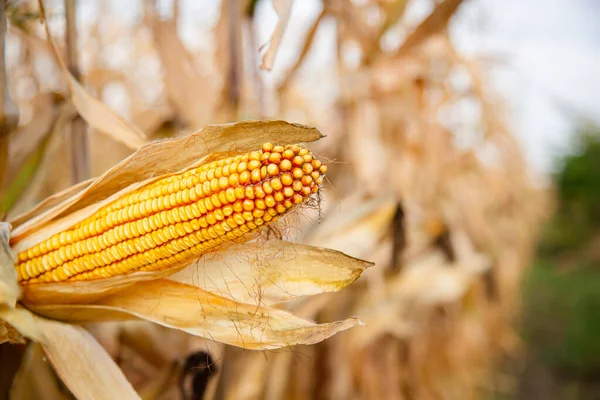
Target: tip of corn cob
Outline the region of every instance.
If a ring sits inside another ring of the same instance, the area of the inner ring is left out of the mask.
[[[229,241],[248,239],[250,233],[257,231],[318,191],[327,168],[306,149],[296,145],[281,146],[265,143],[260,150],[207,163],[183,173],[160,179],[120,198],[100,209],[83,221],[20,253],[16,267],[21,284],[104,278],[144,270],[166,269],[174,263],[206,253]]]

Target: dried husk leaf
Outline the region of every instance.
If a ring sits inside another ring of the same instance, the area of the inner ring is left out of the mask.
[[[189,261],[173,264],[169,269],[157,271],[141,271],[123,275],[117,275],[109,278],[84,281],[47,283],[23,286],[21,300],[25,305],[31,308],[38,304],[86,304],[91,303],[102,297],[119,291],[131,285],[144,281],[162,278],[178,271],[188,265]]]
[[[42,346],[43,350],[61,379],[78,399],[139,399],[139,397],[116,364],[91,335],[82,327],[55,322],[35,317],[36,323],[43,333],[44,339]]]
[[[40,16],[44,26],[49,44],[62,72],[66,79],[69,87],[73,103],[82,117],[94,128],[103,133],[108,135],[117,141],[125,144],[133,149],[139,148],[145,144],[147,139],[144,133],[137,127],[121,118],[106,105],[94,97],[89,93],[85,89],[70,72],[60,57],[59,52],[55,44],[49,31],[42,0],[39,0]]]
[[[37,305],[33,308],[36,312],[55,319],[76,322],[122,319],[133,316],[219,342],[249,349],[272,349],[299,344],[315,344],[339,332],[361,323],[357,318],[351,318],[331,323],[319,324],[297,317],[285,311],[254,305],[239,303],[204,291],[195,287],[163,279],[150,281],[141,282],[115,294],[102,298],[93,304],[83,305]]]
[[[23,336],[40,343],[43,339],[43,335],[36,324],[34,315],[27,310],[21,307],[11,308],[1,304],[0,309],[0,319],[5,321],[20,332]]]
[[[183,138],[171,139],[147,144],[129,157],[116,165],[76,194],[51,208],[43,206],[44,211],[40,213],[37,208],[12,220],[13,228],[11,243],[15,249],[28,248],[55,233],[71,226],[90,215],[113,199],[152,181],[194,166],[210,155],[217,153],[245,152],[258,149],[266,142],[281,144],[288,144],[315,141],[323,136],[315,129],[302,125],[289,123],[284,121],[245,121],[237,123],[220,125],[210,125],[195,133]],[[54,221],[52,226],[43,227],[50,221]],[[76,216],[74,211],[80,211]]]
[[[9,323],[25,336],[41,344],[45,354],[52,364],[61,379],[78,399],[135,399],[139,398],[118,367],[106,352],[89,333],[83,327],[48,320],[37,316],[25,309],[0,307],[0,317]]]
[[[279,46],[281,40],[285,32],[289,19],[293,2],[293,0],[273,0],[273,6],[279,18],[275,28],[268,41],[262,45],[259,51],[266,50],[262,57],[261,69],[271,71]]]
[[[374,299],[367,296],[357,304],[362,304],[357,311],[371,329],[351,334],[351,345],[360,348],[379,338],[386,332],[400,338],[405,338],[414,335],[416,330],[416,322],[399,316],[405,315],[411,310],[423,310],[429,307],[454,303],[463,298],[481,275],[491,267],[489,259],[485,256],[476,252],[465,234],[460,231],[452,235],[452,242],[456,251],[457,259],[453,262],[449,262],[441,250],[432,250],[406,265],[401,273],[387,280],[381,297]]]
[[[304,240],[311,244],[318,245],[337,250],[355,257],[364,257],[381,239],[390,227],[397,203],[395,196],[388,194],[384,194],[366,201],[361,199],[358,203],[356,198],[348,198],[343,200],[343,207],[336,207],[328,212],[328,217],[312,231],[308,232]],[[336,214],[335,209],[341,210]],[[344,209],[348,211],[342,213]]]
[[[18,284],[16,270],[14,266],[16,261],[16,257],[9,244],[10,233],[11,225],[5,222],[0,222],[0,305],[6,305],[10,307],[15,307],[20,294],[20,290]]]
[[[356,280],[371,263],[350,257],[340,252],[323,248],[292,243],[279,240],[269,240],[265,242],[257,241],[233,246],[223,251],[208,255],[192,263],[186,268],[167,279],[187,284],[238,302],[265,306],[294,299],[298,297],[340,290]]]

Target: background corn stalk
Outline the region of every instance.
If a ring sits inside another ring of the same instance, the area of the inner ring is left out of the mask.
[[[377,263],[357,283],[338,294],[327,294],[285,305],[297,315],[325,322],[356,314],[367,324],[311,347],[302,346],[280,353],[256,353],[216,345],[209,341],[139,322],[91,326],[92,332],[120,363],[129,379],[145,398],[170,398],[186,393],[221,398],[477,398],[491,392],[510,390],[511,382],[491,372],[503,356],[520,345],[510,326],[518,306],[518,283],[530,257],[547,196],[531,187],[525,163],[505,122],[502,106],[486,86],[481,62],[463,59],[452,46],[447,27],[461,0],[438,1],[424,20],[416,23],[404,19],[408,1],[322,1],[322,10],[301,36],[288,38],[288,45],[297,48],[295,61],[283,60],[277,46],[294,16],[290,1],[274,1],[279,22],[261,56],[258,51],[256,7],[270,7],[269,1],[216,1],[217,16],[211,21],[201,20],[202,9],[182,17],[180,2],[176,0],[161,8],[149,0],[136,5],[138,18],[118,19],[119,9],[102,2],[95,3],[93,17],[76,26],[80,79],[88,91],[117,111],[127,123],[97,116],[88,131],[90,175],[99,175],[133,151],[137,138],[118,145],[113,140],[124,132],[147,132],[150,138],[182,136],[207,124],[263,117],[280,118],[316,126],[329,137],[312,148],[315,153],[329,161],[329,186],[317,207],[291,218],[276,235],[336,249]],[[65,82],[36,18],[37,6],[24,0],[8,7],[10,25],[6,40],[10,50],[7,62],[8,81],[22,115],[19,126],[8,135],[11,152],[2,189],[2,210],[14,215],[29,209],[38,201],[71,185],[74,162],[67,157],[73,144],[67,134],[77,108],[89,100],[74,81]],[[26,381],[45,389],[53,377],[37,349],[26,353],[13,390],[19,393]],[[63,35],[65,12],[60,1],[47,2],[50,25],[60,53],[68,54]],[[319,60],[311,52],[320,36],[334,29],[334,48]],[[198,35],[214,47],[200,46],[184,38]],[[190,358],[194,367],[209,363],[211,368],[185,373]],[[470,106],[479,111],[474,115],[463,111]],[[65,94],[68,88],[73,93],[73,105]]]

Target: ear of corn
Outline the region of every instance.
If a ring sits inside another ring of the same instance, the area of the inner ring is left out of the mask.
[[[313,157],[307,149],[294,145],[283,147],[265,143],[261,150],[208,163],[183,173],[158,180],[111,203],[70,229],[63,231],[32,247],[19,253],[17,267],[20,284],[97,279],[144,270],[154,270],[167,268],[177,261],[201,255],[229,241],[243,240],[266,224],[273,221],[319,189],[326,167]]]

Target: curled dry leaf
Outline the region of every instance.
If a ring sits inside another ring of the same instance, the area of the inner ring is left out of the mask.
[[[278,21],[275,28],[268,41],[262,45],[259,51],[265,51],[262,57],[261,69],[270,71],[271,70],[282,38],[285,32],[289,19],[293,2],[293,0],[273,0],[273,5],[278,17]]]
[[[24,334],[42,345],[44,352],[60,377],[78,399],[139,399],[139,397],[116,364],[92,336],[82,327],[48,320],[37,316],[22,308],[18,308],[5,312],[0,311],[0,316]]]
[[[134,149],[141,147],[146,143],[146,136],[139,128],[121,118],[106,105],[90,94],[77,80],[68,69],[61,58],[49,30],[44,8],[42,0],[39,0],[40,16],[44,26],[49,44],[55,57],[68,84],[73,103],[82,117],[91,126],[101,132],[110,136],[115,140],[122,143]]]
[[[154,280],[138,283],[126,289],[87,305],[67,305],[59,306],[37,305],[32,308],[36,311],[54,319],[78,322],[135,318],[145,319],[164,326],[177,329],[213,340],[249,349],[271,349],[300,344],[315,344],[339,332],[361,323],[358,319],[352,318],[331,323],[319,324],[300,318],[281,310],[249,304],[240,303],[215,295],[192,286],[166,280]]]
[[[257,241],[230,247],[225,251],[206,256],[176,274],[171,275],[168,279],[193,286],[235,301],[266,306],[303,296],[339,290],[356,280],[371,263],[350,257],[340,252],[312,246],[303,245],[277,240],[270,240],[264,243]]]
[[[305,237],[306,241],[312,244],[318,244],[337,250],[355,257],[363,257],[371,251],[389,229],[396,207],[396,200],[393,195],[385,194],[356,204],[356,198],[343,199],[343,208],[348,209],[347,212],[336,212],[332,210],[328,213],[328,218],[314,230]]]
[[[358,303],[363,305],[357,311],[364,318],[365,322],[371,329],[351,334],[351,344],[360,348],[366,346],[372,341],[380,338],[383,333],[389,333],[400,338],[405,338],[415,334],[416,323],[407,321],[403,318],[392,318],[393,315],[401,316],[413,308],[417,307],[422,309],[432,306],[451,304],[462,299],[476,282],[477,278],[482,276],[491,266],[489,258],[475,251],[472,244],[464,232],[459,231],[451,235],[451,242],[456,251],[456,258],[455,262],[449,262],[445,254],[439,250],[431,250],[404,266],[404,273],[395,276],[386,281],[383,296],[375,302],[367,296]]]

